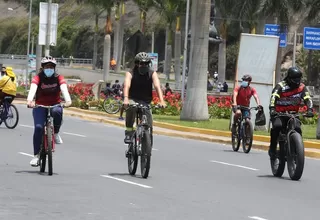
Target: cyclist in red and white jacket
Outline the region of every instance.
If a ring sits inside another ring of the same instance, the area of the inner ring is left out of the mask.
[[[47,56],[42,59],[41,63],[42,71],[33,78],[30,89],[27,99],[27,103],[28,107],[34,107],[35,104],[49,106],[55,105],[61,103],[60,92],[64,96],[65,102],[66,100],[65,106],[70,106],[72,102],[68,90],[66,82],[63,76],[58,74],[55,69],[57,63],[55,59],[50,56]],[[34,158],[30,162],[31,166],[39,166],[39,154],[44,125],[46,119],[47,109],[40,107],[33,109],[34,127],[33,143],[34,153]],[[55,144],[62,144],[63,142],[59,134],[60,127],[61,127],[63,112],[63,108],[59,106],[52,109],[51,113],[54,119]],[[33,101],[35,97],[35,102]]]

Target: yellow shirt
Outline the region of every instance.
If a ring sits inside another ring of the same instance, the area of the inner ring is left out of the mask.
[[[7,94],[10,95],[16,96],[16,92],[17,90],[16,86],[16,82],[15,77],[13,82],[10,77],[6,75],[2,77],[0,81],[0,90],[2,90],[2,92]]]

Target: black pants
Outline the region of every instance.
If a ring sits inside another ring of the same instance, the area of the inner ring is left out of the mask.
[[[275,151],[277,146],[279,134],[280,134],[281,129],[286,127],[289,119],[288,117],[277,117],[273,119],[271,119],[272,124],[272,128],[270,132],[270,137],[271,135],[270,142],[270,149],[271,151]],[[297,123],[296,126],[295,130],[300,134],[302,135],[302,132],[300,123]]]
[[[128,108],[130,109],[126,110],[126,127],[125,134],[132,133],[133,131],[133,126],[136,118],[137,110],[136,108]],[[150,127],[151,143],[153,143],[153,124],[152,113],[151,109],[149,110],[145,110],[145,112],[147,119],[148,124]],[[129,100],[129,105],[136,103],[140,103],[140,101],[134,100]]]

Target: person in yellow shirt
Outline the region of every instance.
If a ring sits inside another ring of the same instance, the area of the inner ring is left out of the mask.
[[[110,66],[112,70],[115,70],[116,66],[116,61],[113,57],[112,60],[110,62]]]
[[[6,70],[6,74],[1,78],[0,83],[0,102],[1,104],[5,96],[9,96],[13,98],[10,100],[10,104],[16,96],[17,87],[16,84],[16,77],[13,71],[12,67],[7,67]]]

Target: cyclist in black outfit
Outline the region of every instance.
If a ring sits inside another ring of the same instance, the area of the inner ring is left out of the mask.
[[[164,100],[159,79],[157,73],[150,70],[151,59],[148,54],[144,52],[139,52],[135,57],[135,63],[134,67],[131,72],[127,72],[124,83],[124,106],[126,107],[131,104],[138,103],[150,104],[152,100],[152,85],[153,85],[158,95],[160,103],[159,104],[163,107],[167,106]],[[130,107],[126,112],[126,124],[125,137],[124,141],[127,145],[131,142],[131,138],[133,133],[133,126],[135,119],[136,109]],[[147,116],[147,120],[151,128],[151,143],[153,143],[152,136],[152,115],[151,111],[147,111],[146,116]]]

